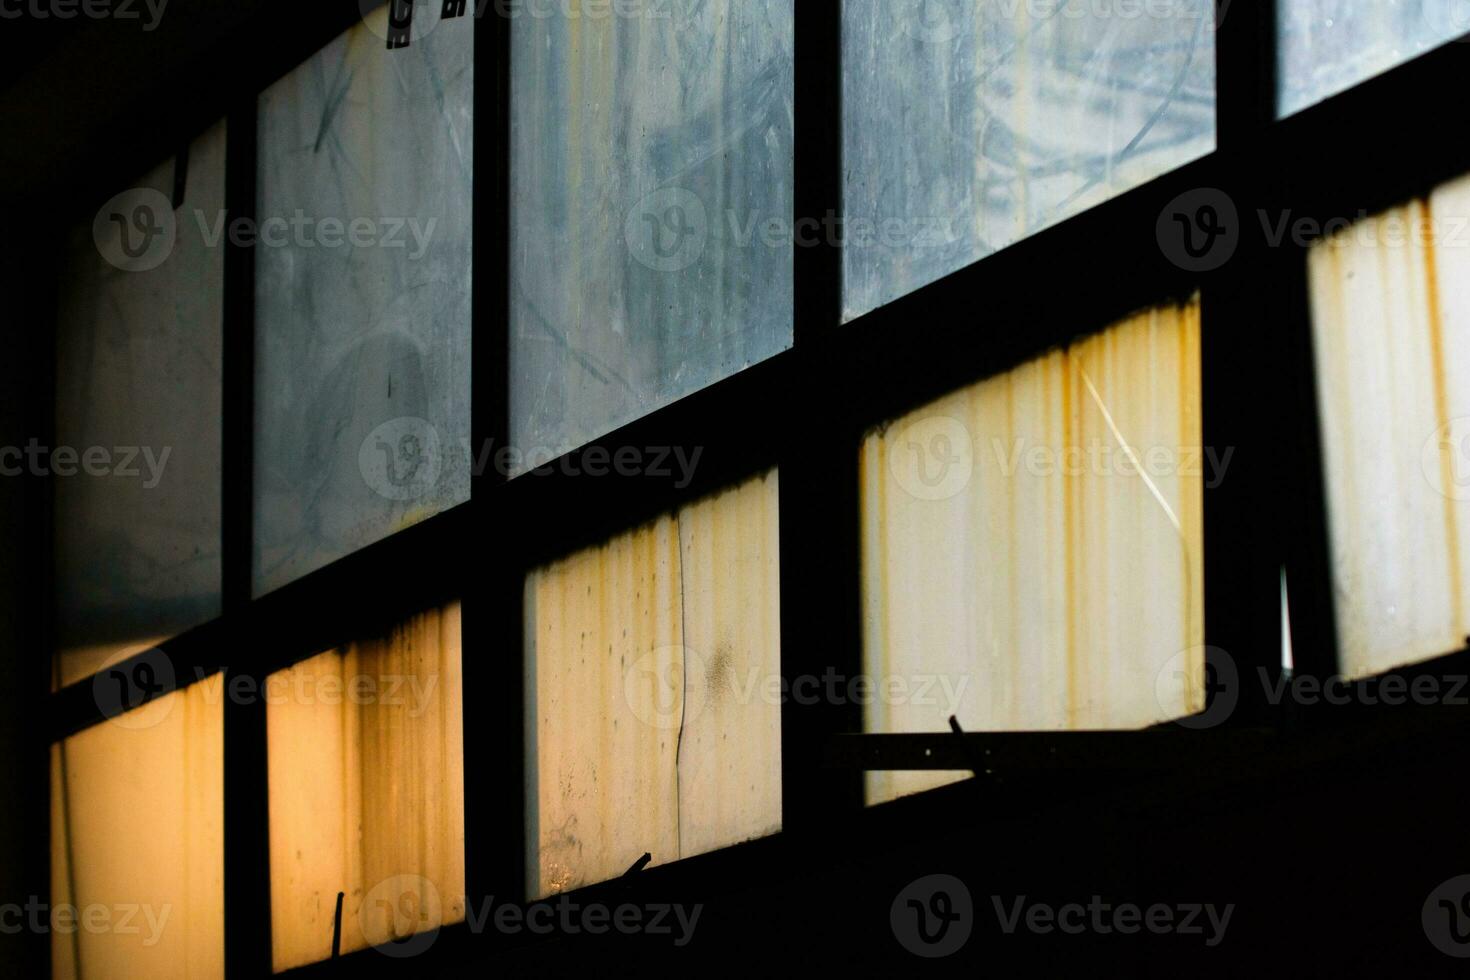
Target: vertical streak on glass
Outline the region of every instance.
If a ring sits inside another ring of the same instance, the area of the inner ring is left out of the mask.
[[[1437,188],[1431,197],[1362,221],[1313,247],[1309,264],[1335,602],[1342,672],[1357,679],[1464,648],[1470,629],[1470,566],[1470,287],[1465,228],[1470,227],[1470,178]]]
[[[387,636],[330,651],[269,677],[266,688],[269,755],[273,962],[278,971],[323,960],[331,956],[336,894],[345,892],[342,935],[343,953],[420,934],[465,918],[464,820],[460,604],[414,616]]]
[[[513,25],[511,278],[512,282],[511,389],[512,438],[524,459],[521,473],[787,348],[792,344],[793,0],[672,0],[668,3],[632,5],[632,15],[518,17]]]
[[[780,695],[770,685],[780,677],[778,476],[774,471],[530,573],[526,583],[529,719],[529,890],[538,897],[617,877],[646,851],[661,864],[775,832],[781,821]]]
[[[936,401],[868,435],[861,450],[865,671],[885,693],[866,708],[865,731],[878,732],[945,732],[952,713],[967,731],[1140,728],[1203,710],[1203,489],[1205,472],[1218,472],[1201,449],[1199,309],[1196,303],[1141,313],[1094,336]],[[878,802],[955,780],[950,773],[870,773],[868,800]]]

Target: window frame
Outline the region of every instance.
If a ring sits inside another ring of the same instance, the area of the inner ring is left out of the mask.
[[[1003,806],[1014,800],[993,775],[865,811],[862,770],[920,765],[934,749],[969,760],[1000,752],[1006,777],[1042,778],[1063,795],[1086,782],[1051,765],[1057,750],[1126,763],[1169,749],[1237,761],[1258,748],[1258,730],[1287,724],[1257,679],[1280,676],[1279,568],[1290,577],[1297,673],[1328,678],[1337,664],[1304,246],[1271,247],[1255,229],[1258,210],[1326,221],[1397,203],[1470,171],[1470,153],[1443,136],[1470,125],[1470,105],[1423,97],[1450,89],[1470,65],[1470,46],[1452,42],[1279,121],[1276,117],[1276,1],[1216,0],[1216,151],[843,325],[840,249],[830,242],[795,250],[794,347],[575,450],[550,474],[508,480],[491,468],[474,476],[470,500],[257,599],[251,597],[255,260],[251,249],[227,243],[224,311],[223,616],[160,645],[189,684],[219,672],[254,682],[372,629],[455,597],[463,600],[463,691],[478,704],[464,715],[467,899],[523,895],[526,883],[523,588],[526,571],[773,466],[779,468],[782,676],[862,673],[858,447],[866,429],[1158,302],[1201,294],[1204,445],[1235,449],[1230,478],[1204,494],[1206,636],[1213,676],[1224,676],[1214,648],[1231,651],[1240,701],[1226,723],[1204,735],[1173,726],[1145,733],[863,735],[859,706],[786,704],[782,710],[783,833],[639,875],[673,890],[692,880],[744,882],[807,848],[836,849],[923,807],[940,816],[972,790]],[[508,446],[510,20],[494,2],[441,30],[474,30],[475,155],[471,410],[472,446]],[[269,975],[271,959],[265,705],[225,702],[226,959],[230,976]],[[841,0],[796,2],[795,215],[841,214]],[[256,184],[256,95],[279,76],[357,21],[360,11],[335,9],[275,51],[236,50],[236,93],[214,108],[228,119],[227,207],[231,218],[254,216]],[[1158,217],[1181,192],[1220,187],[1235,201],[1245,229],[1236,257],[1214,273],[1189,273],[1168,262],[1155,237]],[[626,446],[700,446],[705,453],[690,485],[658,477],[577,476],[587,455]],[[105,720],[87,679],[50,695],[48,743]],[[481,955],[515,938],[454,926],[427,956]],[[43,358],[35,432],[50,434],[55,345]],[[1466,672],[1470,650],[1393,672],[1410,676]],[[1035,298],[1040,269],[1066,276],[1066,288]],[[55,595],[48,538],[42,547],[44,610]],[[1324,709],[1330,724],[1359,724],[1360,709]],[[40,526],[50,528],[49,483],[33,502]],[[173,146],[193,132],[198,119],[176,119]],[[37,636],[49,663],[52,635],[47,611]],[[578,894],[635,886],[617,881]],[[293,974],[326,974],[326,962]]]

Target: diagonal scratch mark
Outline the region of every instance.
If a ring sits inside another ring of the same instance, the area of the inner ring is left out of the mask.
[[[1156,485],[1144,469],[1139,458],[1116,424],[1111,414],[1103,402],[1096,388],[1079,359],[1077,367],[1080,375],[1092,399],[1098,408],[1112,434],[1132,463],[1150,492],[1165,512],[1177,532],[1183,534],[1182,523]]]

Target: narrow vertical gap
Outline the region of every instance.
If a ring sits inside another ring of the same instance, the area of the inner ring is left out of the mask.
[[[238,702],[229,696],[231,681],[237,676],[257,684],[264,679],[255,669],[262,659],[251,620],[253,549],[255,329],[255,258],[253,248],[225,236],[223,339],[221,516],[222,602],[228,644],[224,662],[231,665],[221,680],[224,700],[224,922],[225,966],[227,978],[269,975],[272,963],[266,707],[262,698]],[[257,206],[257,100],[252,91],[232,105],[226,122],[226,221],[254,220]]]

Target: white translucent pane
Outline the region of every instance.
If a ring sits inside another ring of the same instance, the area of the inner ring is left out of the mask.
[[[548,5],[544,16],[521,16],[513,22],[511,253],[512,286],[511,409],[513,439],[523,451],[545,461],[788,348],[792,343],[793,263],[793,0],[670,0],[630,5],[632,16],[569,17]]]
[[[525,592],[530,706],[529,889],[540,897],[617,877],[647,851],[658,865],[779,831],[781,817],[779,616],[778,476],[773,472],[531,573]]]
[[[342,952],[404,939],[465,919],[463,744],[460,605],[456,603],[412,618],[388,635],[331,651],[268,677],[264,693],[267,705],[273,964],[278,971],[330,958],[337,894],[343,892]]]
[[[1429,198],[1360,222],[1315,246],[1310,255],[1313,320],[1339,652],[1343,674],[1356,678],[1463,649],[1470,631],[1470,401],[1470,220],[1470,178],[1438,188]]]
[[[946,0],[905,3],[888,0],[843,0],[844,112],[844,307],[848,319],[862,315],[1056,223],[1213,150],[1215,127],[1213,0],[1051,0],[1047,2]]]
[[[967,731],[1133,729],[1191,715],[1203,709],[1203,475],[1211,466],[1201,452],[1199,310],[1194,304],[1142,313],[1088,339],[936,401],[868,435],[861,450],[864,665],[882,694],[866,709],[865,730],[878,733],[944,732],[953,714]],[[867,798],[881,801],[962,778],[949,772],[870,773]]]
[[[411,47],[385,50],[386,5],[265,91],[260,99],[258,216],[263,239],[256,247],[256,449],[254,590],[260,595],[469,498],[472,125],[472,24],[461,19],[437,24],[437,10],[419,9]]]
[[[225,127],[222,122],[192,142],[188,155],[186,195],[180,209],[171,209],[176,161],[165,161],[101,209],[96,222],[75,229],[69,241],[59,298],[54,453],[39,460],[54,477],[57,658],[53,681],[61,685],[79,681],[112,662],[217,616],[220,611],[221,375],[224,248],[212,247],[208,232],[224,208]],[[172,228],[173,236],[145,234],[142,228]],[[121,246],[140,253],[136,269],[132,265]],[[119,221],[128,240],[117,239]]]
[[[1470,6],[1462,0],[1278,0],[1279,55],[1278,114],[1283,117],[1331,96],[1470,31]]]
[[[58,980],[103,977],[119,980],[210,980],[224,975],[223,814],[223,692],[219,677],[161,698],[51,746],[51,975]],[[77,910],[67,927],[66,907]]]

